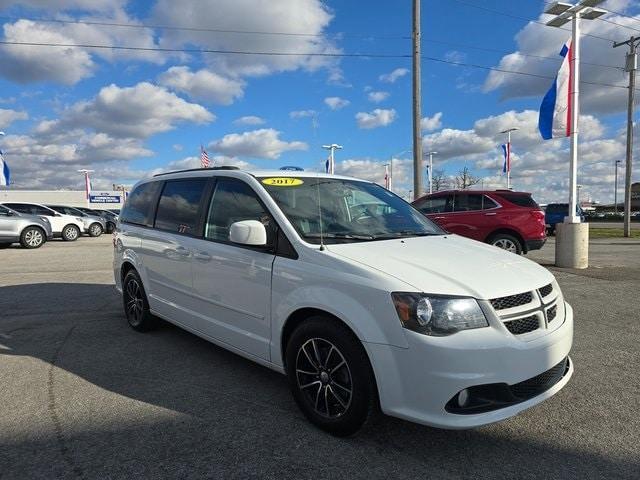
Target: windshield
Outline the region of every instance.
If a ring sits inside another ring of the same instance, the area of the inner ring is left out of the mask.
[[[302,238],[311,243],[319,244],[321,233],[325,243],[339,243],[444,234],[442,230],[422,215],[409,204],[396,195],[376,184],[361,181],[327,178],[297,178],[289,177],[283,182],[281,178],[270,178],[262,177],[258,179],[287,217]]]

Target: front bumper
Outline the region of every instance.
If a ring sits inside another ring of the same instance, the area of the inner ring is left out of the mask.
[[[409,331],[405,331],[409,347],[403,348],[379,344],[365,343],[376,377],[382,410],[387,414],[415,422],[440,428],[455,429],[473,428],[506,419],[551,397],[565,386],[573,374],[573,363],[568,359],[567,367],[560,379],[548,389],[528,399],[480,413],[452,413],[445,407],[457,393],[466,388],[490,384],[505,384],[511,386],[530,380],[557,365],[568,356],[573,340],[573,310],[566,302],[564,323],[548,333],[528,341],[507,335],[502,331],[493,327],[462,331],[448,337],[430,337]]]

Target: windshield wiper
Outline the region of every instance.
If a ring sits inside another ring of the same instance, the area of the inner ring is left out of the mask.
[[[370,235],[357,234],[337,233],[323,233],[322,235],[319,233],[308,233],[303,236],[310,238],[316,238],[339,239],[343,239],[366,240],[373,240],[377,237]]]
[[[441,234],[430,232],[424,232],[408,230],[404,230],[397,232],[391,232],[374,236],[374,239],[399,238],[417,236],[436,236]]]

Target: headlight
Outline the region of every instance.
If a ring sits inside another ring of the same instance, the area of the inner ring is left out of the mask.
[[[488,322],[476,300],[471,298],[440,297],[430,296],[415,293],[393,292],[392,298],[400,320],[404,328],[430,336],[446,336],[462,330],[488,327]]]

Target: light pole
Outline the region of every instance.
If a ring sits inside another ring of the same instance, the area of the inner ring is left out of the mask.
[[[501,131],[502,134],[507,133],[507,144],[505,156],[506,168],[507,187],[508,191],[511,187],[510,182],[510,172],[511,150],[511,132],[518,130],[517,126]]]
[[[321,147],[330,151],[329,161],[329,165],[326,173],[333,174],[335,173],[335,162],[334,153],[336,149],[342,149],[343,147],[339,145],[334,143],[335,144],[325,145]]]
[[[581,0],[576,4],[554,2],[546,9],[544,13],[555,16],[545,25],[557,27],[561,27],[570,21],[572,22],[572,32],[571,43],[568,54],[569,60],[569,76],[570,80],[568,106],[570,116],[569,123],[570,145],[569,198],[569,209],[563,223],[557,225],[557,236],[555,250],[555,265],[559,267],[572,268],[588,268],[588,248],[589,228],[588,224],[581,224],[581,218],[577,214],[577,207],[578,193],[577,182],[579,107],[580,40],[580,19],[593,20],[606,13],[604,9],[592,8],[605,0]]]
[[[545,10],[546,14],[556,15],[553,19],[547,22],[548,26],[560,27],[571,21],[572,25],[572,36],[570,54],[571,83],[569,87],[570,97],[570,121],[571,151],[569,188],[569,210],[568,215],[565,219],[565,223],[580,223],[580,217],[576,214],[577,184],[578,136],[579,99],[580,19],[592,20],[608,12],[594,7],[605,0],[581,0],[577,5],[561,2],[554,2]]]
[[[616,160],[615,163],[615,170],[614,191],[614,211],[617,215],[618,211],[617,197],[618,187],[618,166],[621,162],[621,160]]]
[[[433,161],[433,155],[437,154],[439,152],[433,151],[426,152],[429,156],[428,176],[429,188],[429,194],[433,193]]]
[[[423,162],[422,149],[421,114],[421,35],[420,8],[421,0],[413,0],[413,14],[412,37],[413,51],[412,74],[413,112],[413,165],[414,169],[413,174],[413,190],[415,198],[419,198],[422,192],[422,160]]]
[[[90,198],[91,188],[90,177],[90,173],[94,172],[94,170],[83,169],[79,169],[78,172],[83,174],[84,175],[85,183],[85,195],[88,209],[90,206]]]

